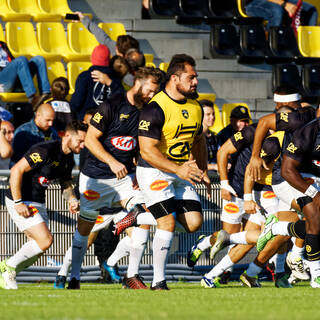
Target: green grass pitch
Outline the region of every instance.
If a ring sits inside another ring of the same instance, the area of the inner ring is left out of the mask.
[[[241,287],[237,281],[218,289],[203,289],[196,283],[184,283],[169,283],[170,291],[155,292],[148,290],[130,290],[122,289],[120,285],[88,284],[82,284],[81,290],[59,290],[53,289],[52,284],[43,283],[37,284],[20,284],[18,290],[0,290],[0,319],[7,320],[13,319],[17,320],[24,319],[36,320],[41,319],[55,319],[59,320],[68,319],[81,320],[98,319],[153,319],[184,319],[213,319],[234,320],[243,319],[247,320],[278,319],[302,319],[306,320],[315,319],[320,319],[319,303],[320,299],[320,290],[311,288],[308,282],[298,284],[292,289],[281,289],[275,288],[272,282],[262,282],[263,288],[251,289]]]

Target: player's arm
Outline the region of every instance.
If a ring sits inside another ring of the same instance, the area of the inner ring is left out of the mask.
[[[254,185],[254,181],[248,172],[248,165],[246,168],[244,182],[244,209],[247,214],[252,214],[256,213],[256,209],[259,208],[259,207],[255,201],[254,201],[252,196],[252,192]]]
[[[63,198],[67,201],[68,205],[68,209],[71,213],[75,214],[75,213],[79,212],[80,207],[79,206],[79,202],[75,194],[71,179],[67,181],[60,181],[61,189]]]

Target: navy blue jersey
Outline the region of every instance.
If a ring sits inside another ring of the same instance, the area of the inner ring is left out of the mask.
[[[211,133],[210,136],[205,135],[206,140],[206,144],[208,153],[208,164],[213,164],[217,163],[217,159],[218,143],[217,137],[214,132],[209,132]]]
[[[61,140],[54,140],[56,141],[42,142],[31,147],[24,156],[24,157],[28,162],[32,170],[23,175],[21,192],[22,192],[22,201],[32,201],[40,203],[45,203],[45,192],[50,181],[58,179],[61,181],[70,181],[72,178],[71,174],[73,166],[74,166],[73,153],[65,155],[62,150]],[[11,190],[7,189],[7,196],[12,200]]]
[[[133,160],[137,152],[137,143],[139,116],[139,111],[136,107],[131,105],[127,99],[126,93],[122,93],[115,96],[109,101],[103,102],[97,109],[97,111],[91,119],[90,124],[103,133],[99,140],[106,151],[112,155],[115,159],[125,165],[128,173],[134,172],[135,168]],[[89,152],[88,151],[82,163],[82,172],[86,175],[92,178],[99,179],[99,178],[106,179],[116,177],[107,164],[101,161]]]

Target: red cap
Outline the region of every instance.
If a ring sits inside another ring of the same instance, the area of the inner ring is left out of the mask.
[[[96,46],[93,51],[91,55],[91,59],[92,65],[101,66],[109,66],[110,60],[110,51],[108,47],[104,45],[100,44],[101,45]]]

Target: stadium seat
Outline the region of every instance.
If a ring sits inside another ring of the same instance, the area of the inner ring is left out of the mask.
[[[217,0],[208,0],[208,7],[210,12],[212,16],[221,17],[228,17],[233,18],[236,14],[237,10],[236,5],[234,0],[221,0],[223,1]]]
[[[240,102],[238,103],[229,103],[223,104],[222,109],[222,121],[225,128],[230,122],[230,119],[231,111],[236,107],[240,105],[243,106],[247,107],[249,114],[252,120],[252,117],[249,106],[245,103]],[[250,123],[252,122],[251,120]]]
[[[4,31],[3,30],[2,26],[0,24],[0,41],[5,41]]]
[[[253,24],[260,24],[264,22],[263,18],[255,17],[249,17],[246,12],[245,7],[245,0],[237,0],[237,6],[239,18],[237,19],[237,23],[241,24],[248,24],[246,25]],[[241,23],[240,22],[241,20]]]
[[[168,66],[169,68],[169,63],[165,62],[163,62],[159,64],[159,69],[165,72],[167,72]]]
[[[298,33],[297,37],[298,41],[298,46],[301,54],[305,57],[313,57],[320,58],[320,26],[300,26],[298,29]]]
[[[157,19],[162,18],[164,19],[173,18],[180,13],[179,0],[149,0],[149,13],[151,17],[151,18],[155,18]]]
[[[152,62],[146,62],[145,66],[147,67],[151,67],[156,68],[156,65]]]
[[[66,77],[66,72],[63,64],[61,63],[63,62],[55,61],[48,61],[47,63],[47,67],[48,77],[50,84],[51,84],[54,79],[58,77]]]
[[[153,54],[151,54],[145,53],[144,55],[146,63],[152,63],[154,58]]]
[[[214,57],[222,56],[226,56],[235,57],[239,54],[239,40],[235,26],[231,24],[215,24],[211,26],[210,39],[210,48],[211,52]]]
[[[70,94],[72,94],[75,90],[75,83],[78,76],[81,72],[88,70],[90,66],[92,66],[93,65],[89,62],[69,62],[67,65],[67,77],[69,82],[70,88]]]
[[[23,92],[13,92],[5,93],[1,92],[0,95],[0,97],[1,101],[9,103],[12,102],[17,102],[15,103],[22,102],[20,103],[27,102],[28,102],[28,99],[25,93]]]
[[[212,16],[212,14],[209,10],[208,5],[208,1],[206,0],[180,0],[179,3],[181,13],[179,14],[190,18],[192,22],[193,17],[197,22],[200,17],[200,22],[203,19],[207,18]]]
[[[98,26],[105,31],[112,40],[115,41],[117,40],[118,36],[122,35],[126,35],[126,31],[124,25],[121,23],[99,23]]]
[[[0,16],[3,21],[29,21],[31,18],[31,14],[26,12],[25,13],[19,12],[16,11],[14,6],[14,8],[10,7],[7,0],[1,0],[0,3]]]
[[[31,22],[6,22],[6,41],[9,48],[11,52],[14,57],[25,56],[29,58],[32,56],[41,55],[42,53],[38,45],[36,37],[33,26]]]
[[[79,55],[78,61],[89,61],[92,52],[94,48],[99,44],[94,35],[85,28],[82,23],[69,23],[67,27],[68,33],[67,37],[69,46],[72,52]]]
[[[312,97],[320,97],[320,65],[318,64],[316,65],[304,65],[302,71],[302,84],[307,96]]]
[[[316,7],[318,14],[318,25],[320,25],[320,4],[319,0],[308,0],[305,2],[307,2],[311,4]]]
[[[263,63],[267,54],[267,43],[266,39],[265,32],[263,25],[240,25],[240,55],[238,59],[238,63]]]
[[[301,91],[303,90],[302,85],[301,79],[298,67],[294,64],[277,64],[272,66],[272,84],[273,90],[274,90],[281,85],[289,85],[294,87]]]

